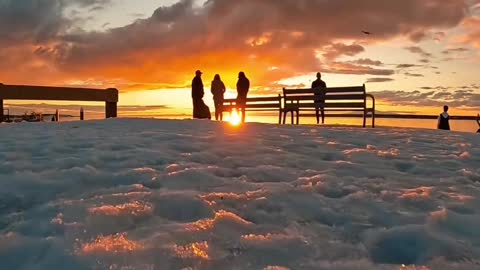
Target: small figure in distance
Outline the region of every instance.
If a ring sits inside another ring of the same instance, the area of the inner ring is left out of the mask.
[[[244,123],[246,118],[245,113],[247,97],[249,90],[250,86],[250,82],[248,78],[246,76],[244,72],[240,72],[238,77],[238,81],[236,86],[237,88],[237,95],[238,93],[237,100],[237,108],[242,110],[242,123]]]
[[[204,102],[203,100],[204,94],[204,87],[203,82],[201,77],[202,73],[200,70],[197,70],[194,78],[192,81],[192,89],[193,111],[193,118],[202,119],[211,119],[211,116],[209,108]]]
[[[478,128],[477,133],[480,133],[480,114],[477,114],[477,119],[476,120],[479,127],[479,130]]]
[[[211,84],[211,93],[212,93],[215,106],[215,118],[218,122],[218,120],[222,121],[223,119],[223,108],[224,93],[226,92],[226,88],[225,85],[221,79],[219,74],[214,75],[214,79]]]
[[[448,113],[449,107],[445,105],[444,108],[444,112],[441,114],[440,115],[438,119],[438,129],[443,130],[450,130],[449,118],[449,114]]]
[[[317,124],[321,123],[320,122],[320,112],[321,110],[322,120],[322,124],[326,123],[325,122],[325,114],[324,110],[325,98],[325,92],[327,87],[326,83],[322,80],[321,79],[321,74],[319,71],[316,76],[317,76],[317,78],[312,84],[312,89],[317,90],[314,95],[314,98],[316,106],[315,105]]]

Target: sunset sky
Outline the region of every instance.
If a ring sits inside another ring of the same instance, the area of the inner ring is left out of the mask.
[[[366,85],[369,92],[373,92],[379,100],[379,111],[388,112],[437,113],[443,104],[451,105],[453,113],[471,115],[480,111],[480,0],[207,0],[0,0],[0,82],[7,84],[31,84],[103,88],[116,87],[121,91],[120,104],[136,111],[160,110],[168,114],[189,114],[191,106],[189,86],[197,68],[205,72],[203,77],[207,92],[214,74],[219,73],[227,85],[229,96],[233,96],[238,71],[245,71],[252,83],[252,95],[278,94],[283,86],[302,87],[309,86],[317,71],[321,71],[328,86]],[[362,30],[371,31],[372,35],[363,35]]]

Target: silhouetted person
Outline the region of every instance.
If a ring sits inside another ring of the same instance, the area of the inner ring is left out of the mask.
[[[225,84],[221,81],[220,75],[216,74],[211,84],[211,93],[212,93],[215,106],[215,119],[218,120],[222,121],[223,119],[223,106],[224,94],[226,90]]]
[[[208,106],[204,103],[203,99],[204,95],[204,89],[203,82],[201,78],[202,73],[200,70],[196,70],[196,75],[192,81],[192,89],[193,111],[193,118],[202,119],[211,119],[211,115]]]
[[[444,112],[441,114],[440,115],[438,121],[438,129],[445,130],[450,130],[449,119],[450,119],[449,116],[448,112],[449,108],[448,106],[444,106]]]
[[[324,124],[325,116],[324,107],[326,90],[327,86],[325,82],[321,79],[321,74],[319,71],[316,76],[317,76],[317,80],[315,80],[312,84],[312,89],[316,90],[315,94],[314,95],[314,99],[316,104],[315,108],[316,112],[317,125],[320,121],[320,112],[321,110],[322,120],[322,124]]]
[[[250,82],[246,76],[244,72],[240,72],[238,77],[238,81],[236,86],[238,95],[237,98],[237,109],[241,109],[242,115],[242,123],[246,122],[245,121],[245,108],[248,94],[250,86]]]

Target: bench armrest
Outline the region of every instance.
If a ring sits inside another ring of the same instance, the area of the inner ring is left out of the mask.
[[[375,97],[371,94],[366,94],[367,97],[371,98],[372,102],[372,108],[371,108],[374,112],[375,110]]]

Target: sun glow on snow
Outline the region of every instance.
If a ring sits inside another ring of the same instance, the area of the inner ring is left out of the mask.
[[[229,122],[231,125],[235,126],[239,126],[241,124],[241,120],[239,115],[236,109],[234,109],[231,114],[231,116]]]

